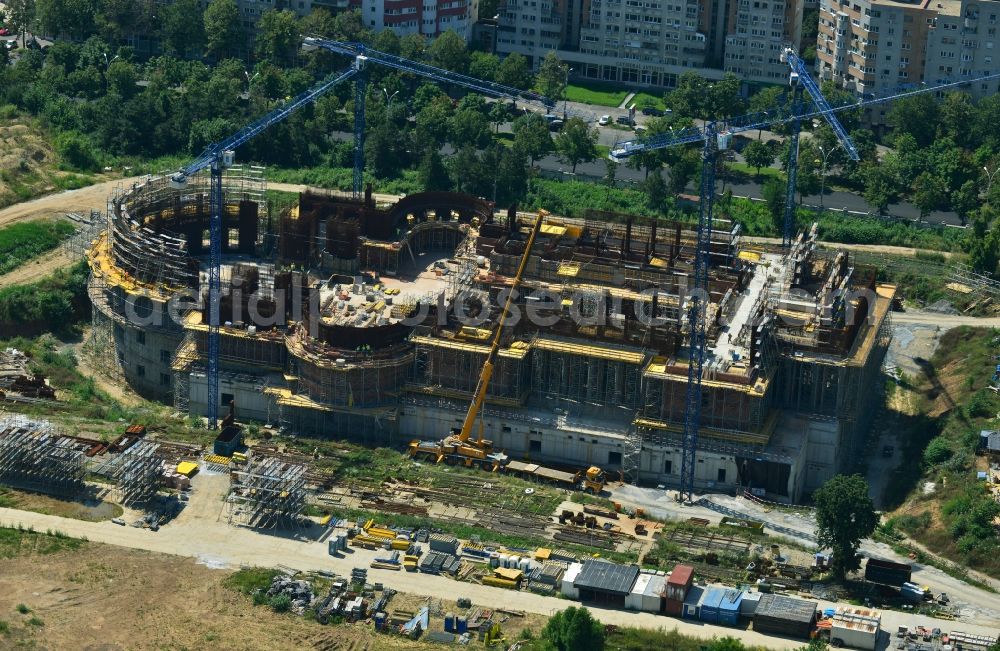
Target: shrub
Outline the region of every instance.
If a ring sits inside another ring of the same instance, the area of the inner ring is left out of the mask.
[[[953,451],[949,446],[946,440],[941,437],[937,437],[931,441],[924,452],[924,459],[925,463],[932,466],[940,464],[948,460],[953,455]]]
[[[56,150],[64,161],[71,167],[81,171],[96,171],[100,169],[100,164],[98,160],[98,156],[89,140],[84,136],[74,131],[69,131],[59,135],[55,143]]]
[[[274,596],[270,601],[271,608],[278,613],[283,613],[289,611],[291,607],[291,598],[286,594],[280,594]]]
[[[33,611],[24,603],[19,603],[16,607],[17,612],[21,614],[27,614]]]

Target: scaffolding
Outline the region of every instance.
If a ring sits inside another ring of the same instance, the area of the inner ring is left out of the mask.
[[[277,528],[297,525],[305,505],[306,467],[271,457],[261,456],[251,456],[244,467],[233,469],[231,473],[231,487],[226,499],[226,520],[231,524],[256,528]]]
[[[108,477],[114,484],[113,496],[118,503],[124,506],[143,505],[149,502],[157,493],[162,483],[163,475],[163,459],[159,451],[159,444],[149,441],[141,441],[134,444],[124,451],[112,457],[98,468],[95,473]]]
[[[0,420],[0,483],[10,486],[52,494],[69,496],[81,493],[85,487],[85,454],[74,439],[64,437],[55,432],[49,422],[35,421],[19,416],[7,416]]]

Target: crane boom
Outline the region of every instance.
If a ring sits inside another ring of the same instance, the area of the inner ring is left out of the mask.
[[[509,293],[499,318],[490,348],[475,390],[472,401],[465,417],[459,436],[460,440],[464,443],[469,439],[474,422],[478,416],[485,398],[494,368],[495,360],[499,350],[504,326],[515,296],[517,289],[521,282],[534,242],[543,222],[545,215],[549,213],[540,209],[529,235]]]
[[[852,160],[859,161],[860,156],[845,129],[838,119],[816,83],[811,77],[805,64],[798,56],[790,46],[783,51],[782,57],[789,65],[793,74],[793,84],[796,77],[798,82],[803,86],[810,96],[818,111],[831,127],[840,142]]]

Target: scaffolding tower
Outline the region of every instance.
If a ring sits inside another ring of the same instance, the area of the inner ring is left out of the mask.
[[[277,458],[261,456],[251,456],[244,467],[233,469],[231,473],[231,487],[226,499],[227,520],[231,524],[259,528],[272,528],[292,526],[297,524],[305,503],[306,466],[290,463]]]
[[[57,495],[78,495],[85,488],[85,455],[74,440],[64,437],[53,431],[50,424],[13,416],[0,420],[0,483],[16,487]]]
[[[97,469],[96,473],[109,477],[114,483],[113,498],[122,506],[144,505],[155,496],[161,485],[163,477],[163,459],[159,452],[159,444],[149,441],[140,441],[114,457]]]

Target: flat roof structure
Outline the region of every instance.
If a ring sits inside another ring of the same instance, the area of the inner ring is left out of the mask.
[[[630,593],[639,575],[639,567],[632,565],[622,565],[600,560],[588,560],[584,564],[580,573],[574,582],[575,587],[579,589],[626,595]]]

